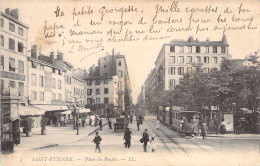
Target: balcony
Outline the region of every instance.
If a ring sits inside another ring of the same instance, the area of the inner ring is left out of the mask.
[[[7,72],[5,71],[1,71],[0,73],[2,74],[0,74],[2,78],[12,79],[16,80],[25,81],[25,75],[18,74],[16,73]]]
[[[202,67],[203,65],[203,63],[201,62],[194,62],[192,65],[195,67]]]

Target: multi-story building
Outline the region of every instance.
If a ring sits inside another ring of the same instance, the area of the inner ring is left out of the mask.
[[[86,88],[85,88],[87,95],[85,102],[86,102],[87,106],[93,104],[94,101],[97,106],[97,104],[103,104],[107,105],[100,110],[110,110],[106,112],[108,112],[119,115],[123,112],[128,112],[132,103],[131,91],[130,80],[128,72],[126,60],[124,55],[114,55],[114,50],[111,55],[107,55],[99,59],[97,68],[94,66],[90,68],[89,75],[85,78],[86,82]],[[92,100],[91,97],[89,97],[92,96]]]
[[[0,48],[1,52],[0,71],[1,79],[0,78],[1,92],[1,96],[5,87],[9,87],[8,86],[19,89],[20,95],[23,96],[27,96],[27,80],[26,76],[27,70],[27,40],[28,42],[27,36],[28,26],[23,23],[19,20],[19,16],[18,9],[9,10],[9,8],[5,10],[5,13],[1,12],[0,22],[1,30],[1,44]]]
[[[85,106],[84,102],[85,102],[84,92],[85,88],[85,81],[83,80],[84,76],[84,71],[80,69],[74,69],[73,72],[72,81],[72,85],[73,93],[72,100],[74,104],[79,106],[83,107]]]
[[[153,102],[153,100],[158,101],[162,95],[164,91],[172,89],[179,83],[179,79],[186,73],[200,70],[204,70],[206,72],[210,72],[210,70],[216,70],[220,68],[221,61],[224,59],[230,59],[231,57],[228,52],[229,47],[225,34],[220,41],[209,41],[209,39],[202,41],[194,40],[193,37],[189,37],[187,41],[179,41],[175,40],[170,42],[163,45],[155,62],[155,67],[148,76],[145,85],[146,99]]]

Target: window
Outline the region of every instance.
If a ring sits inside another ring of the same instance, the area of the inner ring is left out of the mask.
[[[121,88],[122,84],[121,86],[121,81],[119,81],[118,84],[118,90],[121,90],[122,86]]]
[[[182,46],[180,46],[180,53],[183,53],[184,51],[184,47]]]
[[[207,67],[208,68],[204,68],[204,71],[207,73],[209,73],[209,68]]]
[[[87,80],[87,85],[92,85],[92,80]]]
[[[170,56],[170,63],[175,63],[175,56]]]
[[[209,53],[209,47],[205,47],[205,53]]]
[[[91,98],[87,98],[87,104],[92,104],[92,99]]]
[[[59,68],[58,73],[60,75],[62,75],[62,72]]]
[[[87,95],[92,95],[92,89],[87,89]]]
[[[200,46],[196,46],[196,53],[200,53]]]
[[[15,81],[9,81],[9,83],[10,87],[15,88],[16,88],[16,86]]]
[[[191,73],[192,71],[192,67],[187,67],[187,72]]]
[[[175,75],[175,67],[169,67],[168,70],[168,74],[171,75]]]
[[[192,56],[187,56],[187,63],[192,63]]]
[[[52,81],[52,88],[54,88],[55,90],[56,86],[56,79],[53,78]]]
[[[0,23],[1,27],[4,27],[4,19],[1,18]]]
[[[23,53],[23,47],[24,49],[23,44],[24,43],[18,42],[18,43],[18,52]]]
[[[199,55],[197,58],[196,56],[196,61],[197,63],[201,63],[201,57]]]
[[[208,64],[209,62],[209,57],[207,56],[205,57],[204,58],[204,63]]]
[[[95,83],[95,85],[100,85],[100,80],[96,80]]]
[[[52,93],[52,100],[55,101],[56,99],[56,94],[54,93]]]
[[[9,23],[9,30],[13,32],[15,32],[15,25],[11,23]]]
[[[1,88],[0,91],[0,95],[3,95],[4,85],[4,80],[1,79],[0,82],[1,80],[0,84]]]
[[[62,99],[62,95],[60,94],[58,94],[58,100],[61,101]]]
[[[37,93],[34,91],[32,91],[31,94],[31,99],[32,101],[36,101],[37,99]]]
[[[42,87],[44,86],[44,80],[43,76],[40,76],[39,79],[39,86]]]
[[[170,79],[169,82],[169,87],[171,88],[175,87],[175,79]]]
[[[44,92],[40,92],[40,101],[44,101]]]
[[[218,58],[217,57],[213,57],[213,62],[214,64],[218,64]]]
[[[188,53],[192,53],[192,46],[188,46]]]
[[[36,86],[36,76],[37,75],[33,74],[31,76],[31,84],[32,86]]]
[[[11,71],[15,72],[16,67],[17,68],[15,64],[15,59],[13,58],[9,58],[9,71]]]
[[[56,74],[55,73],[56,69],[54,68],[52,68],[52,73]]]
[[[213,47],[213,53],[217,53],[217,47]]]
[[[178,63],[179,63],[183,64],[184,62],[184,57],[183,56],[179,56],[178,59]]]
[[[108,94],[109,91],[108,88],[104,88],[104,94]]]
[[[221,52],[222,54],[226,53],[225,47],[221,47]]]
[[[1,59],[0,64],[0,69],[3,70],[4,70],[4,57],[5,56],[1,55],[1,57],[0,61]]]
[[[1,47],[4,47],[4,37],[5,36],[1,35]]]
[[[96,98],[96,104],[99,104],[100,102],[100,98]]]
[[[9,38],[9,49],[15,51],[15,41],[13,39]]]
[[[170,52],[173,53],[175,52],[175,46],[170,46]]]
[[[24,35],[23,28],[19,27],[18,30],[18,34],[22,36]]]
[[[24,94],[24,83],[23,82],[19,82],[18,85],[19,89],[19,93],[22,97]]]
[[[61,89],[61,80],[58,80],[58,89]]]
[[[184,73],[184,67],[179,67],[178,70],[178,75],[183,75]]]
[[[24,62],[19,60],[18,63],[18,73],[20,74],[24,74]]]
[[[108,104],[109,102],[109,98],[104,98],[104,104]]]
[[[108,84],[108,80],[104,80],[104,84]]]
[[[123,74],[123,71],[119,70],[118,73],[118,77],[121,78]]]
[[[121,61],[118,61],[118,66],[121,66]]]
[[[96,89],[96,95],[100,95],[100,89]]]

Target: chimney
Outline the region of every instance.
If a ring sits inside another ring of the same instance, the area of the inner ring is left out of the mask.
[[[5,11],[6,14],[10,15],[10,8],[6,8]]]
[[[223,44],[227,44],[227,40],[225,34],[223,32],[222,42]]]
[[[17,19],[18,21],[18,15],[19,17],[18,13],[18,9],[14,9],[10,11],[10,16],[11,16]]]
[[[57,55],[57,60],[62,61],[63,61],[63,53],[62,52],[58,52]]]
[[[38,59],[37,52],[37,46],[35,45],[33,45],[31,49],[31,57],[37,59]]]
[[[50,52],[50,63],[53,64],[54,62],[54,52],[52,52],[54,51]]]
[[[193,42],[193,37],[191,35],[188,39],[188,42]]]

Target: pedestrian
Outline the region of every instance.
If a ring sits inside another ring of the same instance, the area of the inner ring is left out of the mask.
[[[156,148],[155,137],[151,137],[151,141],[150,141],[152,149],[152,152],[155,152]]]
[[[82,119],[82,125],[84,129],[85,123],[85,118]]]
[[[124,145],[125,143],[125,148],[128,148],[126,147],[130,148],[131,144],[131,136],[132,132],[128,129],[130,128],[126,128],[126,130],[124,134],[124,138],[125,142]]]
[[[97,126],[98,120],[97,116],[95,116],[95,118],[94,123],[95,121],[94,126]]]
[[[140,122],[139,124],[139,119],[137,119],[137,128],[139,132],[139,128]]]
[[[101,140],[102,142],[102,138],[99,136],[99,132],[96,132],[96,135],[92,142],[94,142],[96,145],[95,153],[98,148],[99,152],[100,153],[101,153],[100,146],[99,147]]]
[[[130,118],[130,122],[132,125],[133,120],[133,116],[131,114]]]
[[[89,118],[89,123],[90,127],[92,124],[92,120],[93,119]]]
[[[160,122],[157,118],[156,123],[156,130],[158,130],[160,126]]]
[[[13,121],[12,133],[14,144],[18,145],[19,143],[20,145],[20,127],[19,123],[20,123],[18,119],[14,120],[16,121]]]
[[[109,128],[110,129],[112,129],[112,124],[110,118],[108,122]]]
[[[204,141],[207,136],[207,127],[205,122],[202,122],[201,125],[201,130],[203,139]]]
[[[99,122],[100,130],[102,130],[102,119],[100,119]]]
[[[142,138],[143,142],[143,146],[144,152],[147,152],[147,143],[149,140],[149,135],[147,131],[147,129],[145,129],[145,131],[143,133],[143,137]]]

